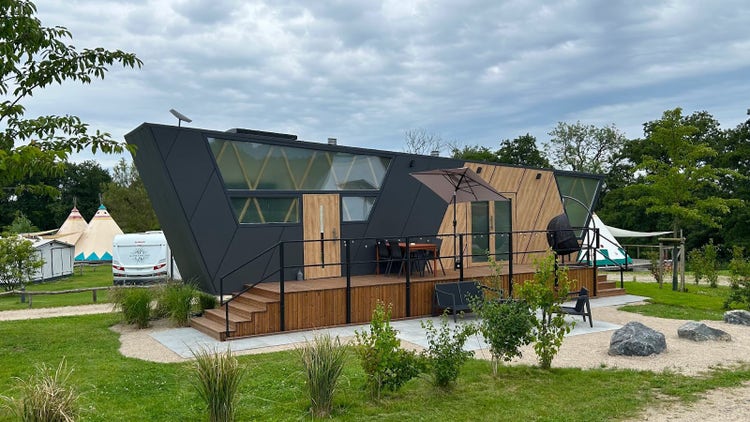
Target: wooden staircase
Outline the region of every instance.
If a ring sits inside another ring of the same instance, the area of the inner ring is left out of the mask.
[[[280,331],[279,316],[279,294],[256,286],[234,298],[229,304],[229,332],[226,328],[226,315],[224,307],[206,310],[201,317],[191,318],[190,326],[220,341],[262,334],[272,333]]]
[[[609,281],[606,273],[604,274],[597,274],[597,293],[596,297],[608,297],[621,295],[625,295],[626,293],[625,289],[617,287],[618,281]]]

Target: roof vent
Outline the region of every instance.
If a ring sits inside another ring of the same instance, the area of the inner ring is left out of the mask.
[[[435,157],[439,157],[440,155],[440,151],[438,150],[433,150],[432,152],[431,150],[430,156]]]
[[[326,140],[328,141],[328,145],[337,145],[337,138],[330,137]]]

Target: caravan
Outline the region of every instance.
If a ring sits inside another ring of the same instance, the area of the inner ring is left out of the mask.
[[[172,257],[171,252],[163,232],[159,231],[152,231],[144,233],[124,234],[114,236],[112,251],[112,261],[113,279],[115,285],[130,284],[138,284],[150,282],[166,281],[168,279],[179,279],[179,273]]]

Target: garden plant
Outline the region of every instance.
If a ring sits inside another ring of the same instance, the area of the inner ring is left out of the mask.
[[[331,414],[333,407],[333,400],[347,356],[347,347],[342,345],[338,336],[334,337],[327,333],[315,336],[312,341],[307,341],[298,351],[303,368],[306,391],[310,401],[312,416],[324,418]]]
[[[456,324],[452,330],[448,321],[447,314],[442,314],[440,327],[436,327],[431,320],[424,321],[420,324],[425,331],[428,344],[427,348],[422,352],[422,356],[425,360],[426,368],[435,386],[443,388],[448,387],[457,380],[462,366],[473,357],[473,352],[464,350],[464,346],[471,335],[476,334],[476,327],[472,324]]]
[[[244,374],[244,369],[230,350],[224,353],[202,349],[192,351],[194,358],[192,380],[194,387],[205,404],[208,412],[208,418],[210,422],[230,422],[235,420],[236,407],[239,397],[238,393]]]

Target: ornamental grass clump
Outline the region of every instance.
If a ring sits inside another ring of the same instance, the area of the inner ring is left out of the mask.
[[[121,310],[124,319],[126,323],[135,325],[139,328],[148,328],[151,316],[151,303],[153,299],[153,292],[148,288],[126,287],[119,287],[110,290],[110,296],[114,303],[116,308]]]
[[[167,316],[176,326],[181,327],[188,326],[193,307],[193,302],[198,294],[198,291],[194,284],[175,281],[170,281],[164,286],[159,295],[158,302],[158,307],[164,310]]]
[[[230,350],[225,353],[220,353],[216,351],[211,352],[205,349],[200,349],[192,352],[194,359],[192,377],[193,384],[199,395],[206,405],[208,412],[208,418],[210,422],[230,422],[235,420],[236,405],[238,400],[238,390],[244,374],[244,370]]]
[[[420,324],[425,329],[428,346],[421,355],[425,361],[426,369],[432,380],[433,385],[443,388],[448,387],[457,381],[462,366],[473,357],[473,352],[463,350],[464,346],[469,337],[476,333],[476,327],[471,324],[457,324],[452,330],[449,324],[447,316],[444,314],[441,319],[441,326],[437,329],[430,319]]]
[[[72,369],[68,369],[64,358],[55,370],[51,369],[44,364],[37,366],[35,374],[27,380],[17,378],[20,386],[20,397],[16,399],[3,397],[7,408],[20,420],[26,422],[70,422],[75,421],[80,412],[79,395],[69,382]]]
[[[317,335],[311,341],[307,341],[298,351],[303,366],[305,381],[306,391],[311,403],[311,412],[313,416],[322,418],[327,417],[331,414],[333,407],[333,400],[341,373],[346,360],[347,348],[341,344],[338,335],[333,339],[329,333]]]

